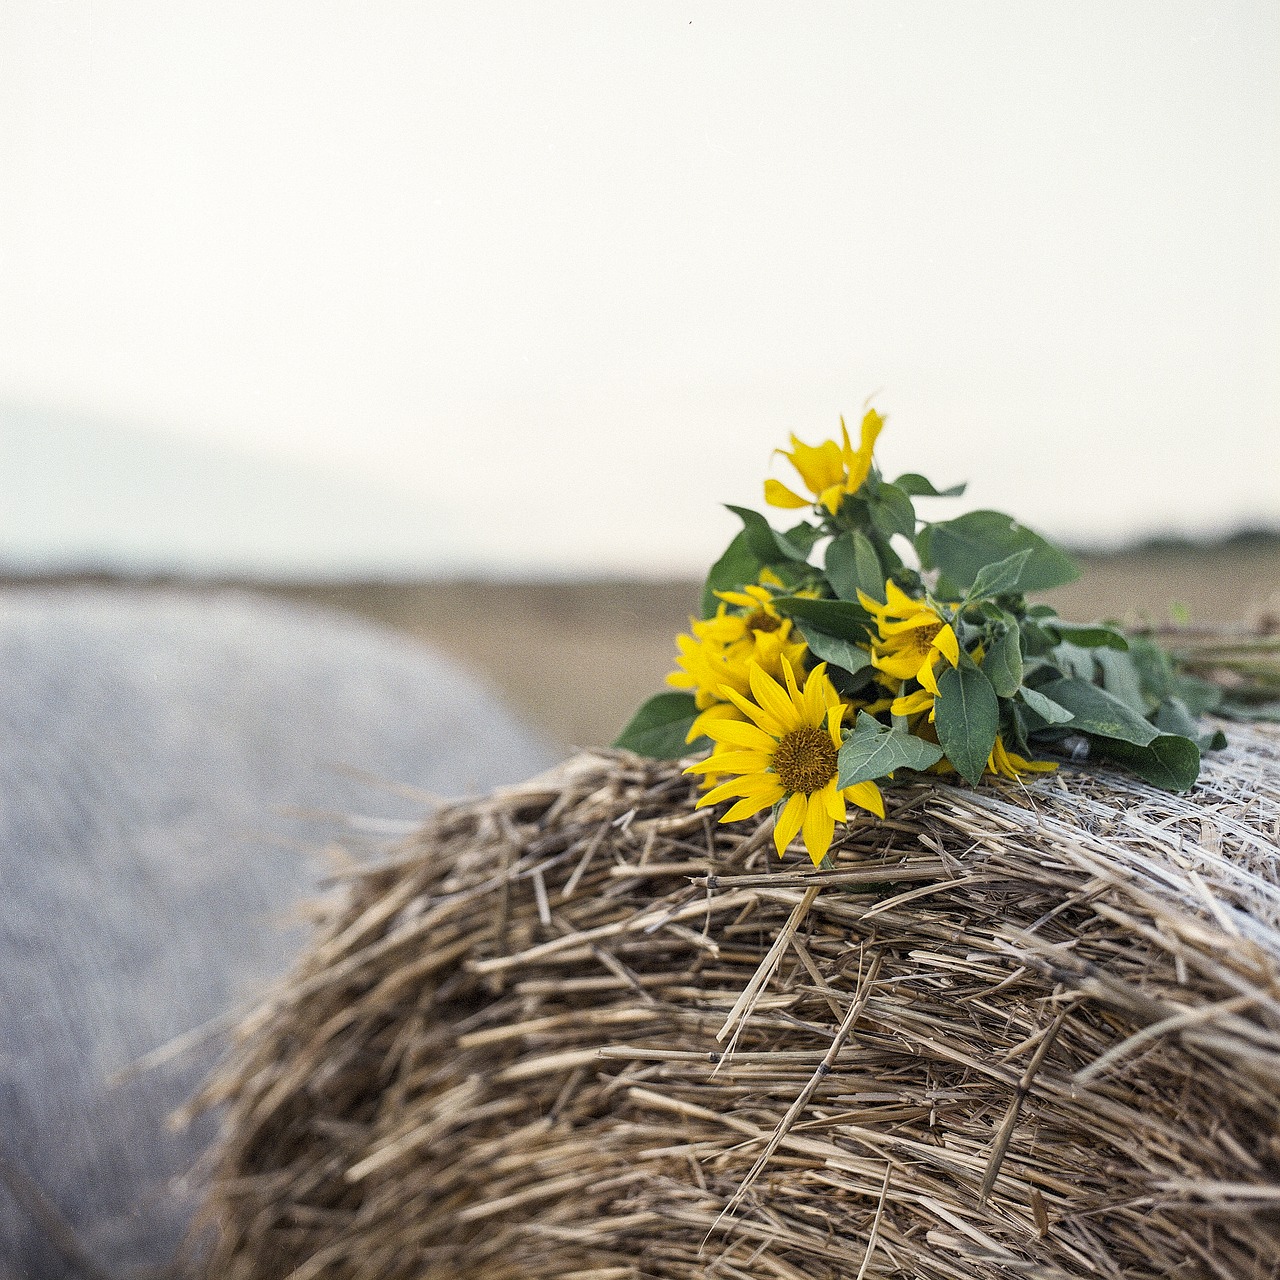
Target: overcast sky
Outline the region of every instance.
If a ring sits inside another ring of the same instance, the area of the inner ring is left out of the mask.
[[[817,441],[873,394],[890,421],[880,448],[885,468],[972,481],[971,505],[997,505],[1072,542],[1104,542],[1160,530],[1207,532],[1280,520],[1280,13],[1275,0],[1028,4],[474,3],[296,0],[6,0],[0,7],[0,400],[331,471],[421,502],[493,568],[700,571],[736,526],[717,502],[756,502],[772,449],[792,431]]]

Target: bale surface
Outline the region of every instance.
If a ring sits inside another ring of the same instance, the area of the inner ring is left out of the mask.
[[[1280,734],[1237,726],[1189,796],[1164,795],[1119,773],[1067,770],[1034,786],[915,784],[887,788],[888,820],[857,822],[833,850],[834,871],[814,873],[798,848],[779,864],[764,824],[715,825],[676,766],[618,754],[585,755],[525,786],[440,810],[391,861],[352,882],[350,899],[254,1024],[206,1099],[232,1102],[210,1215],[221,1227],[209,1274],[228,1278],[428,1278],[831,1277],[1277,1277],[1280,1267]]]
[[[233,592],[80,588],[6,591],[0,606],[0,1274],[51,1280],[167,1265],[183,1237],[200,1191],[193,1170],[216,1131],[211,1117],[179,1134],[166,1128],[166,1117],[191,1097],[227,1045],[230,1027],[294,964],[308,938],[300,913],[332,865],[328,858],[302,856],[339,825],[322,814],[361,814],[373,830],[412,828],[422,804],[369,783],[372,777],[455,795],[527,776],[556,757],[456,666],[395,635],[321,611],[288,607]]]

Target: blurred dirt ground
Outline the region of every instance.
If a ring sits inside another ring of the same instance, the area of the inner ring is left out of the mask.
[[[609,743],[643,699],[660,689],[672,663],[675,632],[686,628],[701,588],[697,582],[608,582],[562,583],[450,582],[304,585],[269,589],[274,593],[350,611],[412,634],[451,654],[489,679],[524,716],[565,748]],[[1175,611],[1195,622],[1219,624],[1243,622],[1280,609],[1280,545],[1203,550],[1152,550],[1083,560],[1081,581],[1044,596],[1067,618],[1163,622]]]

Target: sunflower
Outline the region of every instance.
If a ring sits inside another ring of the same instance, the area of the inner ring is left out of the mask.
[[[916,681],[922,687],[914,693],[900,695],[892,705],[892,714],[909,716],[925,710],[931,711],[938,691],[936,667],[943,659],[954,668],[959,661],[959,644],[953,628],[928,602],[907,596],[892,580],[887,580],[885,588],[887,602],[882,604],[860,591],[859,600],[863,607],[875,619],[878,635],[871,645],[871,663],[884,675],[901,682]]]
[[[1019,781],[1023,773],[1046,773],[1056,770],[1058,764],[1048,761],[1029,761],[1007,748],[998,735],[987,762],[987,769],[991,774]]]
[[[791,622],[778,613],[773,602],[777,593],[786,591],[784,582],[768,568],[763,568],[756,583],[745,584],[740,590],[715,591],[716,596],[722,603],[714,617],[701,624],[701,634],[720,641],[731,648],[740,644],[751,650],[761,633],[790,633]],[[797,593],[802,596],[812,596],[817,593],[811,590]],[[733,606],[735,612],[729,612],[727,606]]]
[[[749,670],[750,700],[726,685],[724,695],[746,718],[709,723],[706,731],[719,748],[710,758],[690,766],[685,772],[735,775],[711,789],[698,802],[698,808],[736,798],[720,822],[738,821],[783,802],[774,827],[774,843],[780,857],[798,833],[815,867],[820,863],[831,845],[836,821],[847,822],[847,802],[884,817],[883,797],[873,781],[838,788],[838,752],[842,743],[841,722],[845,708],[821,664],[808,675],[803,691],[798,688],[792,663],[782,658],[784,687],[756,665]]]
[[[717,719],[742,720],[742,712],[723,695],[725,685],[744,696],[749,692],[749,671],[754,663],[775,679],[781,679],[783,659],[800,668],[808,649],[803,640],[793,637],[793,621],[778,614],[773,605],[773,588],[783,588],[783,582],[766,568],[756,583],[744,586],[741,591],[716,592],[722,601],[714,618],[690,621],[690,633],[677,636],[677,669],[665,677],[669,686],[693,691],[699,713],[685,740],[691,743],[706,734],[706,725]]]
[[[770,505],[786,508],[799,508],[820,505],[833,515],[837,513],[845,496],[856,492],[866,480],[871,468],[874,445],[884,423],[883,417],[872,408],[862,419],[860,447],[853,450],[845,422],[841,417],[842,444],[830,439],[817,446],[808,446],[791,434],[792,450],[775,450],[789,459],[813,497],[805,498],[775,479],[766,479],[764,497]]]

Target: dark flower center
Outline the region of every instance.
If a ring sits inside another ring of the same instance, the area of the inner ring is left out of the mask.
[[[747,617],[745,626],[750,630],[765,632],[773,632],[781,628],[781,620],[761,609],[759,609]]]
[[[928,656],[934,640],[940,632],[943,624],[939,622],[935,622],[910,630],[907,634],[911,648],[911,652],[923,661]]]
[[[837,751],[827,731],[811,727],[803,727],[785,734],[778,743],[773,757],[773,766],[781,784],[787,792],[798,792],[807,796],[823,788],[837,773]]]

